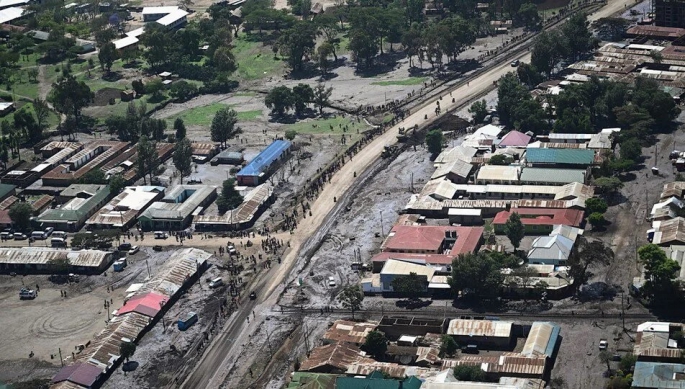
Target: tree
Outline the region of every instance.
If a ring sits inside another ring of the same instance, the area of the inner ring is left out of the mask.
[[[324,84],[318,83],[315,87],[313,91],[313,102],[318,109],[320,117],[323,115],[323,108],[329,105],[329,99],[332,93],[333,89],[332,87],[326,88]]]
[[[418,299],[419,296],[426,291],[427,281],[424,276],[419,276],[413,272],[408,275],[399,275],[392,280],[391,284],[393,291],[406,296],[412,299]]]
[[[426,134],[426,139],[425,139],[428,150],[431,154],[433,158],[441,152],[443,144],[443,135],[441,129],[433,129]]]
[[[105,174],[102,170],[98,168],[99,169],[93,169],[89,171],[80,178],[78,179],[78,183],[83,184],[89,184],[98,185],[107,184],[108,182]]]
[[[98,55],[98,59],[100,63],[101,68],[110,74],[113,63],[118,57],[118,52],[115,46],[112,42],[108,42],[101,46]]]
[[[119,352],[121,357],[122,357],[128,362],[130,358],[134,355],[136,350],[136,346],[135,343],[128,341],[122,341],[120,345]]]
[[[72,117],[75,122],[76,127],[78,127],[82,109],[92,102],[94,97],[93,93],[86,83],[82,81],[77,81],[72,75],[62,78],[52,85],[52,89],[48,96],[48,100],[59,113]]]
[[[168,32],[165,26],[163,26],[157,23],[151,23],[145,27],[145,31],[140,37],[140,42],[148,48],[143,52],[143,56],[153,69],[170,62],[175,56],[169,55],[178,51],[174,50],[177,43],[173,38],[173,35]]]
[[[634,138],[630,138],[625,141],[620,143],[620,155],[621,159],[636,161],[639,161],[642,157],[642,148],[640,143],[638,139]]]
[[[676,279],[679,273],[680,267],[677,262],[667,257],[664,251],[658,246],[654,244],[648,244],[638,249],[638,256],[640,261],[644,267],[644,273],[645,283],[640,293],[649,298],[653,303],[666,304],[673,302],[680,294],[678,290],[679,283]]]
[[[503,166],[511,164],[514,160],[512,158],[506,155],[502,154],[497,154],[490,157],[489,164]]]
[[[545,73],[549,78],[556,67],[563,58],[565,49],[564,44],[564,37],[556,30],[550,31],[543,31],[534,39],[531,51],[531,65],[535,67],[538,71]]]
[[[237,121],[237,115],[236,111],[227,107],[219,110],[214,117],[210,129],[211,137],[212,141],[220,142],[223,147],[227,147],[227,141],[242,133],[242,129],[236,125]]]
[[[110,193],[114,194],[115,195],[120,193],[126,186],[126,181],[121,174],[114,174],[109,180],[109,185]]]
[[[588,217],[588,222],[594,227],[600,227],[607,223],[603,213],[595,212],[591,213]]]
[[[521,241],[525,235],[525,227],[521,221],[520,215],[514,211],[509,217],[505,224],[504,231],[516,251],[520,245]]]
[[[612,355],[609,351],[605,350],[601,350],[598,355],[598,360],[599,358],[600,362],[605,363],[607,367],[607,372],[611,372],[610,362],[612,359]]]
[[[441,337],[441,342],[439,354],[440,357],[443,358],[446,356],[453,356],[457,351],[459,347],[457,343],[452,336],[446,334]]]
[[[156,147],[154,143],[150,142],[146,135],[142,135],[139,139],[137,146],[137,166],[138,172],[143,178],[145,184],[145,177],[147,173],[152,181],[152,179],[154,164],[156,163],[157,157]]]
[[[616,376],[612,377],[606,387],[606,389],[630,389],[632,386],[632,377],[630,374],[627,376]]]
[[[182,102],[190,99],[197,93],[198,89],[196,85],[188,82],[184,80],[180,80],[172,84],[169,92],[170,96],[177,100]]]
[[[476,299],[492,299],[498,296],[504,277],[501,271],[503,265],[496,256],[483,253],[473,254],[463,254],[453,260],[452,265],[452,276],[450,280],[450,285],[455,292],[470,296]]]
[[[605,41],[618,41],[622,39],[629,24],[629,20],[619,17],[616,18],[608,17],[606,18],[601,18],[593,22],[593,26],[597,31],[599,38]]]
[[[637,360],[637,357],[633,354],[626,354],[621,357],[621,359],[619,363],[619,369],[625,373],[630,372],[631,370],[634,366]]]
[[[565,44],[567,52],[567,58],[572,61],[577,61],[581,55],[593,49],[596,44],[591,32],[588,28],[587,14],[581,13],[575,13],[568,18],[567,22],[562,25],[561,32],[565,40]]]
[[[192,148],[191,143],[188,138],[184,138],[175,144],[174,150],[172,158],[174,165],[179,172],[181,177],[181,181],[192,172]]]
[[[284,135],[287,140],[292,141],[297,135],[297,131],[293,129],[288,129],[290,130],[286,130]]]
[[[187,131],[183,121],[180,117],[175,119],[173,127],[175,131],[175,137],[176,141],[184,139],[186,137],[186,133]]]
[[[600,177],[596,179],[595,178],[594,183],[595,187],[599,193],[606,194],[612,194],[619,190],[619,189],[623,187],[623,184],[619,178],[615,177]]]
[[[538,12],[536,5],[530,2],[526,2],[520,6],[518,12],[518,16],[521,21],[526,28],[530,30],[538,30],[541,24],[541,19]]]
[[[500,121],[509,125],[513,125],[516,118],[515,114],[515,110],[521,103],[523,101],[531,99],[530,93],[528,91],[521,83],[514,72],[509,72],[498,81],[498,102],[497,111],[500,118]]]
[[[313,101],[314,95],[313,91],[310,86],[306,84],[301,83],[292,88],[292,92],[295,110],[295,114],[299,116],[304,112],[308,104]]]
[[[656,50],[652,50],[649,55],[652,60],[653,60],[655,64],[661,64],[663,60],[663,56],[660,52]]]
[[[354,319],[354,313],[361,308],[364,297],[363,291],[361,289],[358,285],[350,285],[346,286],[338,296],[338,300],[342,305],[344,309],[350,310],[352,314],[352,318]]]
[[[288,110],[294,106],[294,99],[293,93],[289,87],[283,85],[272,89],[267,95],[265,99],[265,105],[272,110],[272,115],[277,116],[283,116],[286,110]]]
[[[301,21],[296,23],[284,33],[279,40],[278,46],[282,54],[288,57],[288,63],[294,71],[299,71],[303,69],[303,57],[311,55],[314,49],[317,30],[313,22],[306,21]]]
[[[540,71],[534,66],[528,63],[520,63],[516,71],[518,77],[521,83],[530,89],[532,89],[543,81]]]
[[[494,227],[491,220],[485,220],[483,228],[484,228],[483,235],[485,244],[491,244],[494,236],[495,236],[494,229]]]
[[[26,231],[30,226],[30,220],[33,214],[33,209],[29,203],[23,202],[18,202],[11,206],[8,213],[11,220],[16,229],[20,231]]]
[[[212,58],[212,62],[216,69],[222,72],[232,73],[237,69],[237,65],[234,54],[232,52],[229,47],[223,46],[217,48]]]
[[[42,138],[42,130],[47,127],[47,121],[49,117],[50,109],[47,102],[44,99],[36,98],[32,103],[33,109],[36,119],[36,123],[37,127],[40,131],[40,138]]]
[[[70,270],[71,266],[70,259],[63,257],[53,258],[48,260],[47,263],[54,271],[54,272],[58,274],[62,274],[66,273]],[[72,244],[73,246],[73,239]]]
[[[235,188],[235,180],[231,178],[226,180],[223,182],[221,195],[217,201],[217,205],[220,213],[224,213],[230,210],[237,208],[244,201],[243,197]]]
[[[164,85],[161,79],[156,78],[145,84],[145,90],[147,94],[151,94],[150,99],[157,101],[163,100],[163,96],[162,92],[164,89]]]
[[[486,378],[486,374],[479,366],[465,365],[459,365],[455,367],[453,372],[455,377],[460,381],[464,381],[485,382]]]
[[[382,358],[385,354],[387,350],[387,339],[384,333],[376,330],[374,330],[367,334],[363,348],[366,352],[373,356],[377,359]]]
[[[584,237],[578,237],[576,243],[576,249],[571,251],[567,264],[569,267],[569,276],[574,280],[572,287],[577,291],[592,275],[587,269],[592,265],[605,265],[610,263],[614,257],[614,252],[601,241],[597,240],[591,241]]]
[[[485,100],[480,100],[482,101],[477,101],[472,104],[468,111],[473,115],[473,122],[476,124],[483,122],[484,118],[486,117],[488,113],[487,108],[487,104]]]
[[[317,59],[317,63],[321,72],[321,77],[323,77],[328,73],[329,67],[329,59],[328,61],[329,56],[335,53],[334,45],[328,42],[324,42],[316,49]]]
[[[510,275],[510,279],[512,283],[517,287],[524,289],[524,296],[528,295],[527,288],[531,286],[531,284],[536,276],[538,276],[538,272],[530,266],[524,265],[514,269],[513,270]]]
[[[604,214],[608,208],[608,205],[606,201],[600,198],[593,197],[586,200],[585,207],[588,214],[597,213]]]

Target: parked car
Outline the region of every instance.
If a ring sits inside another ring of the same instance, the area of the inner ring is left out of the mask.
[[[472,345],[468,345],[462,349],[462,353],[473,354],[478,354],[479,352],[478,346],[474,344],[470,344]]]
[[[219,277],[216,278],[211,280],[209,284],[210,289],[211,288],[215,288],[219,287],[223,285],[223,280]]]
[[[608,341],[605,339],[601,339],[599,343],[599,350],[606,350],[608,347]]]
[[[14,237],[15,240],[23,240],[27,239],[27,235],[22,233],[14,233],[13,237]]]
[[[156,251],[162,251],[162,246],[158,245],[154,245],[156,246],[153,246],[153,250]]]
[[[48,227],[44,229],[46,237],[48,237],[53,233],[54,229],[53,227]]]
[[[130,250],[128,252],[129,255],[133,255],[139,252],[139,246],[132,246]]]
[[[26,288],[22,288],[19,293],[20,299],[35,299],[37,296],[37,294],[35,290],[28,289]]]
[[[154,238],[157,239],[166,239],[168,238],[168,234],[166,232],[160,231],[155,231],[154,234]]]
[[[333,276],[329,276],[328,279],[328,286],[330,287],[334,287],[336,286],[336,282],[334,277]]]
[[[514,67],[518,67],[520,65],[520,61],[518,60],[514,60],[516,61],[511,62],[511,66]]]
[[[130,243],[123,243],[119,245],[118,248],[119,251],[127,251],[132,249],[132,244]]]
[[[249,296],[250,300],[255,300],[256,298],[257,297],[255,292],[253,292],[255,291],[251,292]]]

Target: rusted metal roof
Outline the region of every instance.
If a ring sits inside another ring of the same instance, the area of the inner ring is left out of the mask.
[[[0,210],[7,210],[19,200],[16,196],[11,196],[7,198],[0,202]]]
[[[511,335],[512,322],[487,320],[476,320],[454,319],[449,322],[447,330],[447,335],[478,337],[510,337]]]
[[[343,320],[338,320],[327,330],[323,337],[324,342],[344,342],[356,344],[362,344],[365,342],[366,336],[378,326],[378,323],[374,322],[355,322]]]
[[[424,378],[437,372],[437,369],[424,368],[414,366],[400,365],[396,363],[378,362],[372,360],[365,362],[361,361],[350,365],[345,374],[352,375],[362,375],[367,376],[375,371],[380,371],[392,378],[404,378],[408,376],[415,376],[419,378]]]
[[[487,373],[494,374],[513,374],[531,376],[541,376],[544,374],[547,358],[543,356],[533,357],[525,357],[517,353],[505,353],[499,356],[461,355],[459,359],[447,359],[443,360],[442,369],[450,369],[460,365],[477,366]]]
[[[67,148],[74,148],[74,149],[78,148],[82,146],[82,144],[77,142],[52,141],[44,146],[39,150],[42,152],[52,152],[56,150],[59,150]]]
[[[257,214],[262,206],[267,203],[273,194],[273,188],[269,183],[264,183],[254,188],[249,194],[245,196],[244,201],[236,209],[228,211],[223,215],[199,215],[194,217],[194,223],[198,224],[213,225],[224,225],[226,228],[251,222]]]
[[[131,312],[126,315],[113,318],[108,326],[98,334],[86,349],[80,354],[76,356],[76,360],[89,363],[102,368],[104,371],[111,369],[112,365],[120,358],[119,351],[123,337],[134,342],[138,341],[143,331],[150,324],[151,318],[135,312]]]
[[[87,145],[84,149],[69,157],[62,163],[42,176],[43,180],[69,181],[73,181],[83,176],[88,172],[94,169],[99,168],[107,162],[121,153],[130,144],[127,142],[105,141],[96,141]],[[56,156],[59,155],[61,151]]]
[[[137,291],[136,295],[144,294],[152,292],[172,297],[198,269],[204,262],[210,258],[212,254],[200,249],[192,248],[186,248],[186,249],[175,251],[164,264],[162,268],[157,273],[153,279],[148,282]]]
[[[535,322],[532,326],[523,348],[521,355],[530,357],[537,356],[544,356],[551,357],[559,335],[560,329],[557,325],[547,322]]]
[[[300,371],[311,371],[332,370],[345,371],[352,365],[361,361],[372,362],[373,360],[365,357],[359,348],[346,343],[334,343],[314,348],[307,359],[300,365]]]
[[[683,193],[685,190],[685,182],[681,181],[674,182],[668,183],[663,186],[663,190],[661,194],[661,200],[666,199],[674,196],[679,198],[683,198]]]
[[[417,364],[425,363],[432,365],[441,364],[441,359],[439,356],[439,348],[435,347],[427,347],[419,346],[416,352],[417,358],[415,362]]]
[[[84,389],[84,387],[69,381],[63,381],[58,383],[50,385],[50,389]]]
[[[193,155],[198,155],[202,156],[213,155],[216,151],[218,146],[214,143],[208,143],[192,142],[191,145]]]
[[[38,199],[31,204],[34,211],[41,211],[53,201],[54,197],[54,196],[47,195],[43,195]]]
[[[106,251],[92,250],[84,250],[74,251],[33,246],[35,247],[11,248],[0,248],[0,263],[18,265],[16,264],[37,265],[46,265],[50,260],[67,259],[72,266],[85,267],[100,267],[102,263],[108,259],[112,254]]]

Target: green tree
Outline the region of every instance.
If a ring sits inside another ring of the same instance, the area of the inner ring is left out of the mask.
[[[180,80],[172,84],[169,93],[171,97],[181,102],[186,101],[193,97],[197,93],[198,89],[196,85],[188,82],[184,80]]]
[[[524,84],[527,88],[532,89],[543,81],[543,76],[542,78],[540,71],[536,67],[531,64],[525,63],[521,63],[517,68],[516,72],[520,82]]]
[[[303,58],[312,54],[315,46],[315,41],[317,33],[317,29],[314,22],[304,21],[297,22],[280,37],[278,45],[282,54],[288,57],[288,63],[294,71],[302,71],[304,63]]]
[[[98,59],[100,63],[101,68],[110,74],[113,63],[118,57],[118,52],[115,46],[112,42],[108,42],[101,46],[98,53]]]
[[[237,65],[234,54],[232,52],[229,47],[223,46],[217,48],[212,58],[213,60],[212,62],[216,69],[222,72],[232,73],[237,69]]]
[[[630,372],[631,370],[634,366],[637,360],[637,357],[633,354],[626,354],[621,357],[621,359],[619,363],[619,369],[625,373]]]
[[[73,76],[67,76],[54,83],[48,96],[48,100],[58,112],[73,118],[76,127],[78,127],[82,109],[88,105],[93,101],[94,94],[85,82],[76,80]]]
[[[601,241],[598,240],[590,241],[584,237],[578,237],[576,244],[576,249],[572,251],[567,262],[569,269],[569,275],[574,281],[572,286],[576,291],[584,284],[585,284],[591,275],[588,271],[589,266],[597,266],[606,265],[613,261],[614,257],[614,252]]]
[[[213,118],[210,129],[212,141],[219,142],[223,147],[227,147],[227,141],[242,133],[242,129],[236,125],[237,121],[237,115],[236,111],[227,107],[218,111]]]
[[[489,164],[494,165],[498,165],[502,166],[511,164],[514,160],[512,158],[504,154],[497,154],[490,157]]]
[[[109,178],[109,185],[110,193],[114,194],[115,195],[119,194],[126,186],[127,185],[126,181],[121,174],[116,174]]]
[[[23,202],[18,202],[11,206],[8,213],[11,220],[16,229],[20,231],[27,231],[30,226],[30,220],[33,214],[33,209],[29,203]]]
[[[164,85],[162,79],[156,78],[145,84],[145,90],[147,94],[151,94],[150,99],[155,101],[159,101],[163,100],[164,96],[163,95]]]
[[[606,221],[603,213],[596,212],[592,213],[588,216],[588,222],[594,227],[600,227],[607,223],[606,222]]]
[[[455,377],[460,381],[486,382],[486,375],[484,371],[479,366],[465,365],[459,365],[455,367],[453,372]]]
[[[323,108],[329,105],[329,100],[333,90],[332,86],[327,89],[323,83],[318,83],[313,90],[313,101],[312,101],[317,108],[321,117],[323,114]]]
[[[290,130],[286,130],[284,135],[287,140],[292,141],[297,135],[297,131],[293,129],[288,129]]]
[[[135,343],[128,341],[122,341],[119,348],[119,353],[121,357],[122,357],[128,362],[130,358],[134,355],[136,350],[136,346]]]
[[[443,135],[441,129],[433,129],[426,134],[426,139],[425,139],[428,150],[434,158],[441,152],[443,144]]]
[[[330,68],[330,64],[328,59],[330,55],[335,54],[335,50],[334,45],[328,42],[324,42],[317,48],[316,53],[317,63],[319,68],[321,72],[321,77],[324,77],[328,72]]]
[[[503,264],[493,255],[489,255],[485,253],[473,254],[463,254],[453,260],[452,265],[452,276],[450,280],[450,285],[455,292],[470,296],[476,299],[492,299],[498,296],[504,277],[501,271]]]
[[[155,23],[150,23],[146,26],[144,34],[140,35],[140,41],[147,49],[143,52],[143,56],[153,69],[167,63],[171,62],[174,57],[171,53],[175,53],[177,44],[173,37],[173,35],[168,33],[166,27]]]
[[[173,155],[172,157],[173,163],[177,170],[178,170],[181,177],[181,181],[192,172],[192,147],[190,142],[187,138],[183,138],[175,144]]]
[[[37,132],[40,131],[40,134],[36,134],[35,139],[42,139],[42,131],[47,127],[47,123],[51,110],[47,102],[41,98],[37,98],[32,101],[33,111],[36,118]]]
[[[611,370],[610,363],[612,359],[612,355],[609,351],[605,350],[601,350],[598,355],[598,360],[599,358],[600,362],[605,363],[607,368],[607,372],[611,373]]]
[[[294,102],[295,114],[299,116],[303,114],[308,104],[312,102],[314,97],[314,93],[311,87],[306,84],[301,83],[292,88],[292,93]]]
[[[376,330],[374,330],[367,334],[363,348],[366,352],[378,359],[383,357],[387,350],[387,339],[384,333]]]
[[[99,185],[108,183],[105,173],[101,169],[97,168],[89,171],[80,178],[78,179],[78,183],[83,184],[95,184]]]
[[[600,177],[595,179],[593,183],[594,183],[595,187],[599,193],[605,194],[609,194],[609,195],[613,194],[621,188],[623,187],[623,184],[618,177]]]
[[[485,100],[480,100],[482,101],[477,101],[472,104],[468,111],[473,115],[473,121],[475,124],[482,123],[484,119],[488,114],[487,107]]]
[[[639,161],[642,157],[642,148],[640,143],[638,139],[634,138],[630,138],[625,141],[620,143],[620,155],[621,159],[629,160],[634,161]]]
[[[668,302],[672,302],[680,292],[677,292],[679,283],[676,279],[679,273],[680,267],[677,262],[667,257],[664,251],[658,246],[654,244],[648,244],[638,249],[638,257],[644,268],[645,283],[641,291],[643,295],[651,299],[652,302],[662,304]]]
[[[363,292],[359,286],[360,285],[347,285],[341,292],[337,297],[338,301],[342,304],[343,308],[351,311],[353,320],[355,311],[361,309],[364,296]]]
[[[226,180],[223,182],[221,195],[217,201],[217,205],[220,213],[224,213],[230,210],[237,208],[244,201],[243,197],[235,188],[235,180],[231,178]]]
[[[399,275],[392,280],[391,284],[393,291],[406,296],[412,299],[418,299],[421,294],[425,293],[428,283],[424,276],[420,276],[413,272],[408,275]]]
[[[562,35],[565,39],[565,44],[567,52],[567,58],[572,61],[577,61],[581,55],[588,52],[594,48],[596,44],[591,32],[588,27],[587,15],[583,13],[575,13],[568,18],[567,22],[562,25],[561,30]]]
[[[607,41],[618,41],[622,39],[629,25],[629,20],[619,17],[608,17],[606,18],[601,18],[593,22],[593,27],[595,28],[600,39]]]
[[[597,213],[604,214],[608,208],[608,203],[603,199],[594,197],[586,200],[585,206],[586,210],[586,213],[592,214],[593,213]]]
[[[268,93],[265,99],[265,105],[272,110],[272,115],[277,116],[283,116],[286,110],[290,109],[294,106],[295,100],[292,90],[286,86],[282,85],[274,88]]]
[[[521,83],[514,72],[509,72],[498,81],[498,102],[497,111],[501,122],[509,125],[513,125],[516,119],[515,112],[516,108],[520,105],[522,101],[531,99],[530,93],[528,91]]]
[[[137,144],[137,167],[138,173],[144,178],[144,184],[146,184],[145,178],[146,174],[149,175],[150,182],[152,182],[153,171],[157,158],[156,146],[152,141],[151,143],[146,135],[141,135]]]
[[[540,28],[541,23],[541,19],[538,12],[536,5],[530,2],[526,2],[519,7],[518,13],[518,17],[526,28],[530,30],[536,30]]]
[[[516,251],[519,248],[521,241],[525,235],[525,227],[521,221],[520,215],[514,211],[509,217],[505,224],[504,231]]]
[[[564,45],[565,40],[561,33],[555,30],[550,31],[543,31],[534,39],[531,51],[531,65],[535,67],[538,71],[545,73],[549,78],[556,67],[564,57],[565,48]]]
[[[457,343],[452,336],[446,334],[441,337],[441,342],[439,354],[441,358],[452,356],[456,353],[459,347]]]
[[[173,127],[175,131],[175,138],[177,141],[186,138],[186,133],[187,131],[183,121],[180,117],[175,119]]]

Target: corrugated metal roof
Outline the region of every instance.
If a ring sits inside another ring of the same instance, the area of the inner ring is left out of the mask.
[[[189,278],[195,274],[198,268],[213,255],[208,252],[195,248],[188,248],[175,251],[165,262],[163,267],[157,273],[154,278],[146,283],[137,291],[137,295],[153,292],[171,297],[185,284]]]
[[[63,259],[68,259],[71,266],[86,267],[98,267],[113,254],[105,251],[93,250],[81,250],[75,251],[33,246],[35,247],[11,248],[0,248],[0,263],[8,264],[43,265],[52,260]]]
[[[237,174],[237,176],[258,176],[266,170],[275,161],[281,157],[291,146],[291,142],[284,140],[276,140],[254,158],[242,169]]]
[[[208,198],[216,194],[216,189],[214,186],[202,185],[178,185],[169,191],[162,201],[153,203],[142,213],[140,217],[152,220],[183,220],[192,214],[195,209]],[[176,202],[181,198],[182,202]]]
[[[408,275],[411,273],[415,273],[420,276],[426,276],[429,280],[434,274],[435,270],[431,267],[398,260],[390,259],[385,262],[380,274],[404,275]]]
[[[378,326],[378,322],[355,322],[344,320],[338,320],[326,331],[323,337],[324,341],[337,342],[344,342],[356,344],[362,344],[365,342],[366,336]]]
[[[476,174],[476,182],[485,181],[507,181],[514,182],[519,181],[520,167],[516,166],[506,166],[490,165],[486,165],[481,167]]]
[[[108,185],[99,185],[98,190],[86,199],[79,197],[74,197],[60,208],[52,209],[48,209],[38,216],[36,220],[40,223],[59,222],[84,222],[86,215],[90,213],[104,201],[110,195],[110,190]]]
[[[646,388],[671,389],[685,389],[685,365],[677,363],[664,363],[646,362],[638,361],[635,365],[633,376],[633,387]]]
[[[565,184],[574,182],[585,183],[586,175],[586,171],[581,169],[563,169],[541,168],[526,167],[522,171],[520,177],[520,182],[535,183]]]
[[[459,359],[447,359],[443,360],[443,368],[453,368],[460,365],[478,366],[487,373],[494,374],[499,374],[536,375],[541,376],[544,374],[547,356],[539,356],[527,357],[517,353],[505,353],[499,356],[461,355]]]
[[[474,148],[462,146],[456,146],[451,148],[443,150],[434,161],[434,164],[438,165],[441,164],[450,163],[459,160],[466,162],[470,162],[477,152],[478,151]]]
[[[336,370],[346,371],[349,366],[360,361],[373,361],[372,359],[366,358],[362,352],[356,347],[346,343],[335,343],[314,348],[307,359],[300,365],[300,371],[315,371],[329,366]]]
[[[273,187],[266,182],[256,187],[245,196],[243,202],[236,209],[228,211],[223,215],[199,215],[194,217],[194,224],[215,225],[223,225],[227,228],[234,225],[239,225],[251,222],[256,215],[262,205],[269,201],[273,193]]]
[[[361,361],[351,364],[347,369],[346,374],[351,375],[362,375],[367,376],[375,371],[379,371],[393,378],[404,378],[408,376],[415,376],[421,378],[431,375],[438,371],[435,369],[423,368],[414,366],[400,365],[395,363],[379,362],[369,360],[365,362]]]
[[[459,177],[468,178],[472,171],[474,167],[471,163],[465,161],[459,160],[455,160],[454,162],[441,164],[436,170],[430,178],[433,179],[441,178],[449,174],[453,174]]]
[[[524,345],[521,355],[527,357],[542,356],[547,357],[551,357],[557,342],[560,330],[560,327],[553,323],[549,322],[534,322]]]
[[[458,336],[483,337],[503,337],[507,338],[511,336],[512,322],[487,320],[476,320],[454,319],[449,322],[449,325],[446,334]]]
[[[128,223],[137,217],[140,211],[144,209],[157,198],[164,189],[162,186],[155,190],[154,187],[128,187],[87,220],[86,224],[109,225],[113,228],[120,228]]]
[[[528,163],[557,164],[590,165],[594,162],[595,153],[593,150],[573,149],[553,149],[531,148],[526,150],[525,158]]]

